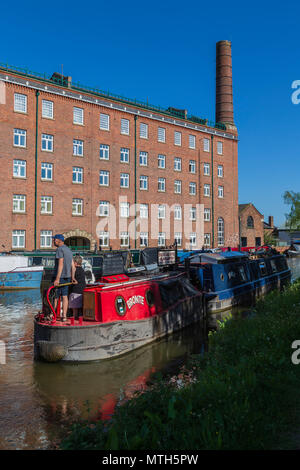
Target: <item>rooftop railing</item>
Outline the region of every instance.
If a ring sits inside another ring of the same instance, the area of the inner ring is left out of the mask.
[[[142,108],[185,120],[191,121],[198,124],[226,131],[226,126],[222,123],[216,123],[207,119],[201,118],[191,115],[186,115],[183,111],[172,109],[166,109],[159,106],[150,104],[136,99],[130,99],[123,96],[112,93],[108,91],[104,91],[94,87],[87,86],[77,82],[68,81],[68,77],[58,74],[55,76],[44,73],[44,74],[35,72],[27,68],[18,67],[3,63],[0,63],[0,69],[9,72],[40,80],[52,84],[54,83],[59,86],[82,92],[85,92],[105,98],[109,98],[120,102],[130,104]]]

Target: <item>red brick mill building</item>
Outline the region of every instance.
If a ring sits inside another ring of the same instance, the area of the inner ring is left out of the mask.
[[[155,246],[172,244],[176,238],[179,247],[198,247],[237,246],[239,241],[238,204],[237,130],[233,118],[231,48],[230,41],[219,41],[216,47],[216,124],[190,115],[186,110],[164,109],[102,92],[73,83],[71,78],[56,73],[49,77],[2,65],[0,69],[0,110],[1,208],[0,212],[1,238],[0,250],[22,249],[46,249],[51,247],[51,236],[56,233],[63,233],[69,245],[110,248]],[[106,217],[113,214],[116,220],[116,228],[106,225]],[[171,206],[170,225],[165,224]]]

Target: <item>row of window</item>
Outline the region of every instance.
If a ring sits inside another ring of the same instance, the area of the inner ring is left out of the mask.
[[[19,129],[14,129],[14,146],[19,147],[26,147],[26,131]],[[41,139],[41,147],[43,151],[53,152],[54,147],[53,144],[53,135],[42,134]],[[83,156],[83,146],[84,142],[81,140],[73,139],[73,156]],[[102,160],[109,160],[110,154],[110,146],[105,144],[100,144],[99,157]],[[120,163],[130,163],[130,149],[121,147],[120,150]],[[139,151],[139,166],[148,166],[148,152],[144,151]],[[158,168],[162,169],[166,169],[166,155],[158,154]],[[174,171],[182,171],[182,158],[178,157],[174,157]],[[196,160],[189,160],[189,173],[196,173]],[[210,175],[210,163],[204,163],[204,175]],[[223,176],[223,165],[218,165],[218,176]]]
[[[20,160],[14,160],[13,167],[13,176],[17,178],[26,178],[26,161]],[[44,181],[53,181],[53,164],[45,162],[41,163],[41,179]],[[72,183],[83,184],[83,168],[79,167],[72,167]],[[99,185],[102,186],[109,187],[110,183],[110,171],[100,170],[99,175]],[[127,173],[120,173],[120,188],[129,188],[130,182],[130,175]],[[145,175],[141,175],[139,178],[139,189],[148,191],[149,186],[149,177]],[[166,192],[166,178],[158,177],[158,183],[157,190],[160,192]],[[182,180],[174,180],[174,194],[182,194]],[[195,182],[189,182],[189,195],[196,195],[197,189]],[[209,197],[211,196],[211,184],[204,184],[203,188],[204,190],[204,196]],[[218,185],[218,198],[224,198],[224,186]]]
[[[12,233],[12,248],[25,248],[25,238],[26,234],[25,230],[14,230]],[[52,247],[52,236],[53,232],[49,230],[42,230],[40,233],[40,248],[48,248]],[[224,246],[224,222],[222,218],[219,218],[218,223],[218,246]],[[102,247],[109,247],[109,231],[103,231],[99,233],[99,245]],[[129,232],[124,232],[120,232],[120,247],[129,247],[130,241]],[[149,232],[140,232],[140,247],[147,247],[149,242]],[[166,233],[161,231],[158,235],[158,246],[166,246]],[[197,233],[190,233],[189,237],[190,247],[196,246],[197,238]],[[178,246],[182,247],[182,232],[175,232],[174,238]],[[211,242],[211,233],[204,233],[204,246],[210,246]]]
[[[27,113],[27,95],[16,93],[14,95],[14,111],[23,113]],[[54,105],[53,101],[42,99],[42,117],[50,119],[54,119]],[[84,109],[79,107],[73,107],[73,124],[84,125]],[[99,129],[107,131],[110,131],[110,114],[100,113]],[[130,120],[121,117],[120,128],[121,135],[130,135]],[[147,139],[149,138],[149,125],[142,122],[139,125],[139,134],[140,138]],[[157,142],[166,143],[166,128],[162,127],[158,127],[157,132]],[[174,145],[178,146],[182,146],[182,132],[178,131],[174,131]],[[191,134],[189,136],[189,149],[196,149],[196,136]],[[210,152],[210,139],[204,137],[203,142],[203,151]],[[219,140],[217,143],[217,153],[221,155],[223,154],[223,143]]]
[[[13,213],[26,213],[26,195],[15,194],[13,197]],[[41,196],[40,200],[41,204],[40,209],[41,214],[53,214],[53,196]],[[83,215],[83,199],[77,198],[72,198],[72,215]],[[109,207],[110,205],[109,201],[100,201],[97,213],[99,216],[108,217],[109,215]],[[130,204],[126,202],[122,202],[120,205],[120,216],[127,218],[130,216]],[[140,218],[148,219],[149,215],[148,204],[140,204]],[[166,204],[158,204],[158,219],[165,219],[166,215]],[[179,205],[174,205],[174,220],[182,220],[182,207]],[[189,210],[189,219],[193,221],[196,220],[196,207],[191,207]],[[204,221],[210,221],[210,216],[211,212],[209,208],[204,208]]]

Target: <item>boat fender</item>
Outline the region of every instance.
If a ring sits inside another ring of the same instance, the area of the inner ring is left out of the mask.
[[[63,358],[67,353],[68,349],[62,345],[54,342],[42,340],[41,340],[37,342],[37,343],[39,350],[39,351],[41,358],[47,362],[57,362],[63,359]]]

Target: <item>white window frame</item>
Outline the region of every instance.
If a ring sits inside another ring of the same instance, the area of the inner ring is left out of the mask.
[[[129,202],[121,202],[120,205],[120,217],[123,218],[129,218],[130,214],[130,206]]]
[[[218,186],[218,198],[224,198],[224,186]]]
[[[174,131],[174,145],[179,146],[181,146],[182,138],[182,133],[179,131]]]
[[[158,168],[163,169],[167,168],[166,167],[166,156],[162,154],[158,154]]]
[[[144,123],[140,123],[140,138],[147,139],[148,139],[148,124]]]
[[[53,181],[53,164],[51,163],[45,162],[41,162],[41,180],[44,181]],[[44,177],[43,175],[44,172]]]
[[[204,163],[203,168],[203,172],[204,176],[210,176],[210,164],[208,163]]]
[[[14,93],[14,111],[26,114],[27,112],[27,95],[22,94],[18,93]]]
[[[54,137],[55,136],[43,133],[42,132],[41,139],[41,150],[47,152],[53,152],[54,146]],[[45,148],[42,147],[45,146]]]
[[[83,199],[79,198],[73,198],[72,201],[72,215],[75,216],[83,216]]]
[[[83,108],[75,107],[73,107],[73,124],[82,125],[84,124],[84,112]]]
[[[104,160],[108,161],[109,160],[110,150],[110,146],[106,144],[100,144],[99,151],[99,156],[100,160]]]
[[[174,234],[174,238],[177,243],[177,246],[180,246],[178,247],[182,246],[182,232],[175,232]]]
[[[223,178],[224,175],[223,170],[223,165],[218,165],[217,175],[219,178]]]
[[[158,142],[165,143],[166,141],[166,129],[161,127],[158,127]]]
[[[222,155],[223,153],[223,142],[221,141],[217,141],[217,153],[218,155]]]
[[[217,232],[218,242],[218,246],[224,246],[225,238],[225,226],[224,219],[221,217],[219,217],[217,221]]]
[[[102,113],[100,113],[100,129],[103,130],[109,131],[110,127],[110,115]]]
[[[84,142],[81,140],[77,139],[73,139],[73,156],[83,156],[84,149],[83,144],[84,146]]]
[[[123,247],[128,247],[129,245],[129,232],[122,231],[120,234],[120,246]]]
[[[158,214],[157,218],[160,219],[165,219],[166,213],[166,208],[165,204],[159,204],[158,207]]]
[[[194,247],[195,245],[196,247],[197,241],[197,236],[195,232],[192,233],[191,232],[189,236],[190,246]]]
[[[52,214],[53,212],[53,197],[51,196],[41,196],[41,209],[40,213],[43,214]]]
[[[13,137],[13,145],[16,147],[26,148],[27,136],[27,131],[22,129],[15,128],[14,130]]]
[[[204,196],[209,197],[210,197],[211,193],[210,195],[210,184],[204,184],[203,188],[204,190]]]
[[[54,115],[54,105],[53,101],[43,99],[42,102],[42,117],[45,118],[49,119],[53,119]]]
[[[140,218],[147,219],[148,219],[149,214],[148,205],[149,204],[140,204]]]
[[[210,139],[206,138],[203,138],[203,151],[208,152],[210,151]]]
[[[211,209],[209,208],[205,208],[204,211],[204,221],[209,222],[211,219]]]
[[[121,147],[120,150],[120,162],[123,163],[129,163],[130,156],[130,152],[128,148],[125,148]]]
[[[99,216],[102,217],[108,217],[109,215],[109,201],[99,201]]]
[[[174,208],[174,220],[182,220],[182,207],[180,205],[176,205]]]
[[[139,156],[139,162],[140,166],[148,166],[148,152],[142,151],[140,151]]]
[[[40,233],[40,248],[52,248],[52,233],[54,233],[50,230],[41,230]]]
[[[13,197],[13,208],[12,212],[15,213],[25,213],[26,211],[26,195],[16,194],[14,194]]]
[[[148,232],[140,232],[140,246],[147,247],[148,245],[148,238],[149,240]]]
[[[77,184],[83,184],[83,168],[81,167],[73,167],[72,170],[72,183]],[[75,179],[74,177],[75,175]]]
[[[209,233],[204,233],[204,246],[210,246],[211,244],[211,234]]]
[[[104,170],[100,170],[99,173],[99,185],[102,186],[108,187],[109,185],[109,180],[110,176],[109,171]],[[101,182],[102,179],[102,184]]]
[[[180,180],[175,180],[174,183],[174,193],[177,194],[181,194],[182,190],[182,181]]]
[[[13,161],[13,177],[17,178],[21,178],[26,179],[27,163],[25,160],[15,159]],[[24,174],[23,175],[20,173],[24,172]]]
[[[189,163],[189,172],[193,174],[197,173],[196,172],[196,161],[194,160],[190,160]]]
[[[129,178],[129,174],[127,173],[121,173],[120,176],[120,188],[129,188],[129,184],[130,182]]]
[[[181,172],[182,170],[182,159],[179,157],[174,157],[174,171],[176,171]]]
[[[12,248],[25,248],[26,238],[26,231],[24,230],[13,230],[12,233]],[[15,242],[16,240],[16,244]]]
[[[195,182],[190,182],[189,185],[189,195],[194,195],[192,196],[196,195],[197,191],[197,187]]]
[[[165,192],[166,190],[166,178],[159,177],[158,180],[158,192]]]
[[[101,231],[98,236],[99,242],[99,246],[102,247],[108,247],[109,245],[109,231]]]
[[[142,190],[148,190],[148,176],[144,175],[140,175],[140,185],[139,189]]]
[[[165,232],[159,232],[158,235],[158,245],[159,247],[163,247],[166,246],[166,236]]]
[[[125,135],[129,135],[130,126],[129,122],[131,122],[127,119],[123,118],[121,118],[121,134]]]
[[[195,149],[196,147],[196,137],[195,135],[191,135],[190,133],[189,138],[189,148],[191,149]]]
[[[196,221],[196,207],[191,207],[190,210],[190,220],[192,221]]]

